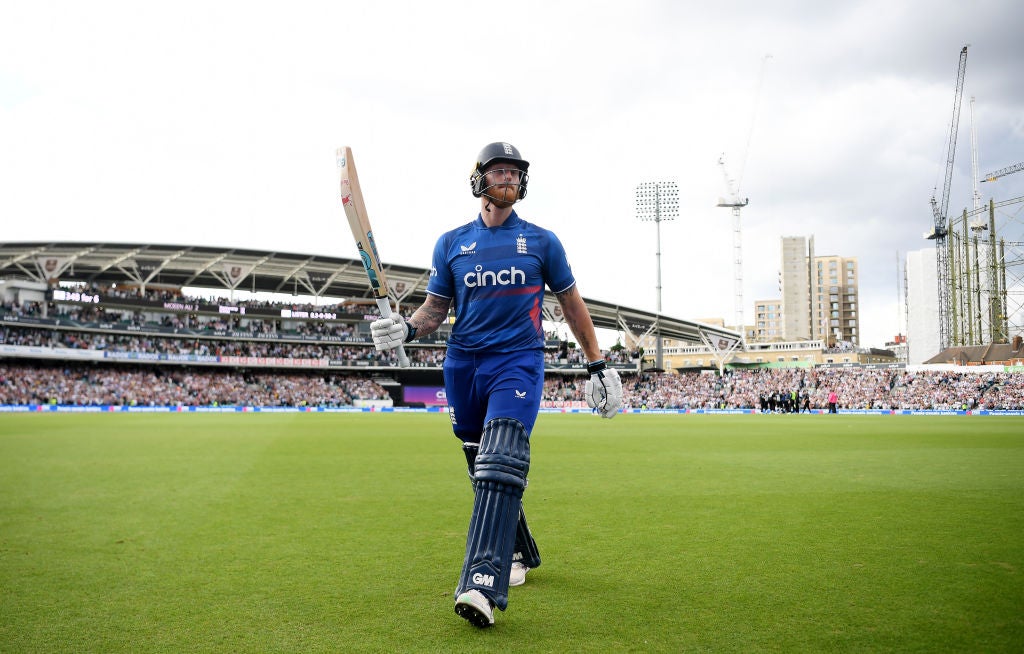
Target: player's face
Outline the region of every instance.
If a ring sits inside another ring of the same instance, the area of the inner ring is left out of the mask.
[[[521,171],[511,163],[503,162],[498,162],[485,169],[485,186],[489,188],[488,194],[500,202],[506,202],[510,205],[517,199],[521,177]]]

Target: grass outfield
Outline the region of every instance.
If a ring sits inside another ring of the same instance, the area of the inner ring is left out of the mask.
[[[1019,652],[1024,650],[1024,419],[1010,417],[621,415],[611,422],[580,415],[542,415],[534,432],[531,482],[524,501],[544,559],[489,631],[476,630],[454,614],[452,596],[462,558],[472,496],[460,450],[444,414],[63,414],[0,416],[0,652],[656,652]]]

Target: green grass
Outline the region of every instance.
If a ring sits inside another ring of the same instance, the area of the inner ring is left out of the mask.
[[[1021,652],[1024,643],[1024,419],[1006,417],[621,415],[611,422],[581,415],[542,415],[533,436],[533,464],[525,504],[545,562],[523,587],[512,589],[510,605],[490,631],[474,630],[452,612],[452,594],[462,560],[471,496],[460,449],[444,414],[268,414],[68,415],[0,415],[0,652],[656,652]]]

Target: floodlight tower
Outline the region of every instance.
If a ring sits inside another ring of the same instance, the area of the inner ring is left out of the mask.
[[[747,205],[749,201],[747,198],[740,198],[737,185],[727,172],[723,153],[718,162],[723,174],[727,193],[727,197],[720,197],[717,206],[731,209],[732,215],[733,246],[734,282],[734,292],[735,330],[745,334],[743,302],[743,274],[741,220],[741,209]]]
[[[636,186],[636,216],[642,221],[653,221],[656,226],[656,264],[657,268],[656,285],[656,309],[659,314],[662,309],[661,256],[660,222],[674,219],[678,217],[678,188],[676,183],[672,181],[643,182]]]
[[[672,220],[678,217],[678,187],[675,181],[653,181],[640,183],[635,189],[635,204],[636,216],[642,221],[653,221],[656,226],[656,311],[659,317],[662,310],[661,253],[660,222],[667,220]],[[659,326],[657,336],[656,366],[663,370],[663,361],[662,344]]]

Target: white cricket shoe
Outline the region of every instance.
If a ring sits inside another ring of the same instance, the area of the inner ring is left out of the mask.
[[[520,586],[524,584],[526,580],[526,574],[531,569],[522,563],[517,561],[512,563],[510,574],[509,586]]]
[[[455,603],[455,612],[475,626],[481,628],[485,628],[494,625],[493,608],[489,599],[478,590],[472,589],[459,595]]]

